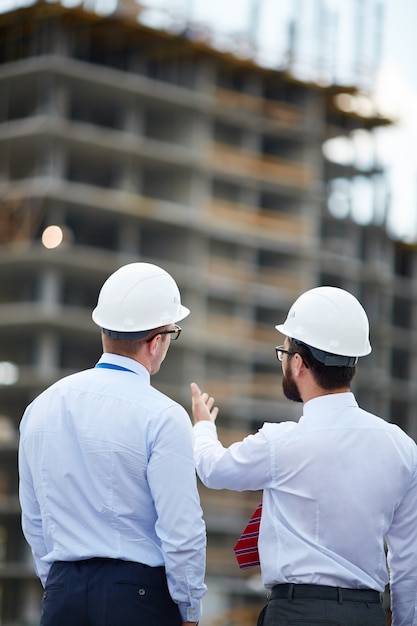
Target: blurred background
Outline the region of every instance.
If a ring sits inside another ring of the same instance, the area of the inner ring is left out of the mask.
[[[362,407],[394,422],[416,439],[417,293],[415,121],[412,30],[417,8],[411,0],[281,0],[211,0],[112,0],[20,3],[1,0],[0,23],[0,626],[32,626],[39,622],[41,589],[20,529],[16,460],[19,421],[26,405],[48,385],[68,373],[94,365],[101,353],[100,336],[90,317],[100,286],[109,274],[124,263],[141,260],[161,264],[179,283],[183,301],[192,311],[153,384],[190,409],[189,382],[193,379],[215,396],[221,408],[218,430],[226,446],[269,421],[298,419],[301,410],[284,399],[274,348],[283,338],[274,330],[300,293],[319,284],[345,287],[359,298],[370,316],[373,353],[360,363],[353,388]],[[201,626],[250,626],[267,598],[257,570],[239,571],[232,548],[261,494],[211,491],[199,485],[208,531],[207,593]]]

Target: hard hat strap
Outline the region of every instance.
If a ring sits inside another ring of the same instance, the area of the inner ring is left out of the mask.
[[[149,332],[149,330],[132,332],[127,332],[115,331],[103,328],[102,329],[103,333],[107,335],[113,339],[141,339],[145,337]]]
[[[354,367],[358,361],[358,357],[338,355],[313,347],[310,345],[293,338],[292,337],[292,342],[299,345],[305,345],[309,349],[312,354],[314,358],[326,366],[347,367]]]

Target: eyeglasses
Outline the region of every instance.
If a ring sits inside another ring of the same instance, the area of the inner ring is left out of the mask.
[[[293,351],[287,350],[283,347],[285,346],[277,346],[276,348],[275,346],[276,355],[277,359],[281,362],[283,361],[284,355],[285,354],[290,355],[290,356],[295,354],[295,352]]]
[[[170,340],[173,341],[177,340],[179,338],[182,328],[175,324],[175,328],[171,330],[166,330],[158,332],[153,335],[148,339],[145,341],[148,343],[152,341],[156,336],[161,335],[169,334],[170,336]]]

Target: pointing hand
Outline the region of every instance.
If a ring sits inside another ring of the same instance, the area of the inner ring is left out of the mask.
[[[200,421],[208,421],[215,422],[219,409],[214,406],[214,397],[209,397],[206,392],[202,393],[195,382],[191,383],[192,403],[192,415],[194,424]]]

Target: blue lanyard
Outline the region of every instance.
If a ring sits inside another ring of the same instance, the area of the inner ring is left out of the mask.
[[[99,363],[94,367],[99,368],[104,368],[118,370],[125,371],[137,374],[136,372],[132,370],[115,364],[105,363]]]

